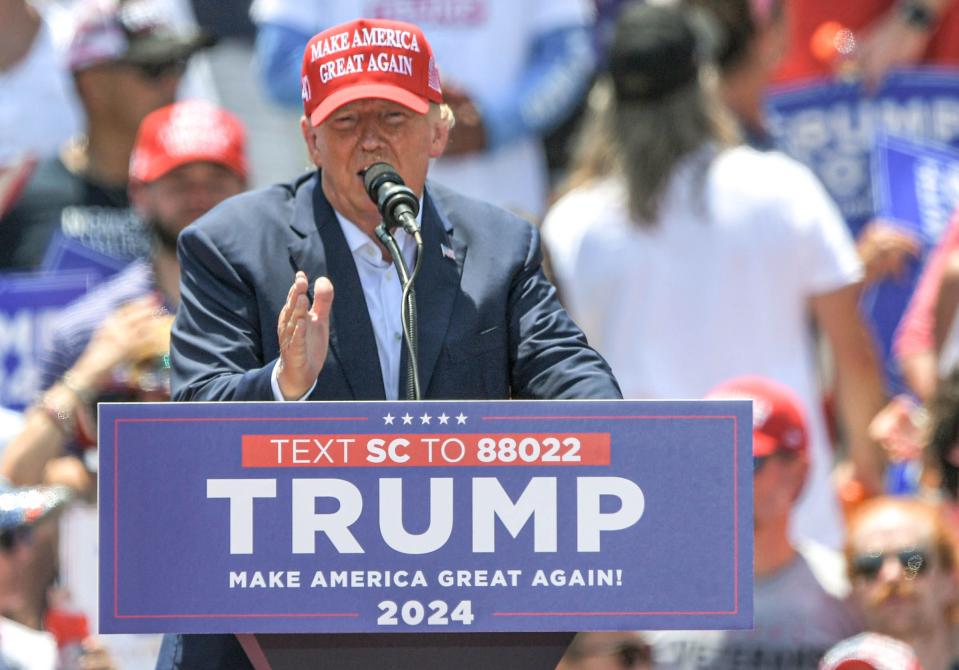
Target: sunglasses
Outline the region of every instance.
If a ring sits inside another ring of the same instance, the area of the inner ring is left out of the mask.
[[[909,579],[913,578],[924,573],[930,564],[931,553],[928,549],[912,547],[899,550],[893,553],[883,551],[861,554],[853,558],[851,569],[853,575],[870,580],[877,578],[888,556],[895,556]]]
[[[151,63],[130,63],[143,79],[154,81],[159,80],[169,76],[180,76],[185,72],[187,64],[185,60],[181,59],[177,59],[163,62]]]
[[[0,531],[0,551],[6,553],[10,553],[19,545],[28,542],[32,536],[32,527],[28,526],[18,526],[20,527],[11,528]]]
[[[650,647],[631,642],[624,642],[619,644],[590,649],[578,649],[573,656],[577,658],[600,657],[613,658],[620,669],[625,670],[647,666],[652,663],[652,651]]]

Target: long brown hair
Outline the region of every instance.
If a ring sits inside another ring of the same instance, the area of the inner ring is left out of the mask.
[[[625,102],[615,100],[609,80],[600,80],[590,95],[588,113],[574,150],[572,170],[564,189],[568,190],[606,176],[619,175],[624,179],[628,191],[630,216],[640,225],[653,226],[656,222],[662,197],[675,169],[684,158],[702,147],[712,144],[727,146],[738,142],[735,123],[719,99],[717,79],[713,68],[703,68],[699,78],[656,100]]]

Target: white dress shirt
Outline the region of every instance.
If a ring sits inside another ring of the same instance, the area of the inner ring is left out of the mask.
[[[335,213],[354,259],[372,326],[376,343],[386,397],[390,400],[398,400],[399,394],[401,351],[403,346],[403,331],[401,313],[402,287],[396,268],[392,262],[383,259],[380,246],[357,226],[339,213]],[[398,228],[392,233],[411,272],[416,258],[416,246],[414,240],[402,228]],[[275,400],[284,400],[277,379],[278,366],[274,365],[271,380]],[[315,383],[300,399],[305,400],[315,387]],[[421,210],[416,220],[421,223]]]

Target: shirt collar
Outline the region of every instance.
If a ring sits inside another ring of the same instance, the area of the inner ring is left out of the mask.
[[[372,238],[371,238],[354,223],[346,218],[338,211],[334,209],[334,213],[340,225],[351,252],[354,254],[367,244],[375,244]],[[397,228],[392,232],[400,248],[405,248],[410,238],[410,237],[403,228]],[[417,223],[422,227],[423,198],[421,197],[419,202],[420,206],[416,218]]]

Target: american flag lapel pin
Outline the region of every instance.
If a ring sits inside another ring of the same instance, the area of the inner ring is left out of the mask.
[[[447,258],[451,260],[455,261],[455,254],[453,250],[445,244],[441,243],[441,250],[443,257]]]

